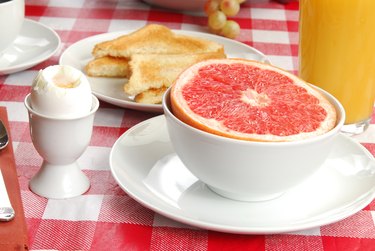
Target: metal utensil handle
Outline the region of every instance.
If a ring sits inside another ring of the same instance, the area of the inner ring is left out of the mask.
[[[8,145],[9,139],[8,135],[7,130],[3,122],[0,119],[0,150],[5,148]]]
[[[0,168],[0,221],[9,221],[13,219],[15,215],[15,212],[11,205],[6,188],[1,170]]]

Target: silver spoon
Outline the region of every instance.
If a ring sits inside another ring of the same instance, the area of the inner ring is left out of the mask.
[[[9,141],[8,134],[6,129],[2,121],[0,119],[0,150],[6,147]]]
[[[13,219],[15,215],[15,212],[11,205],[9,198],[4,181],[0,168],[0,217],[0,221],[9,221]],[[7,131],[2,121],[0,119],[0,150],[6,147],[9,141],[9,137],[8,136]]]

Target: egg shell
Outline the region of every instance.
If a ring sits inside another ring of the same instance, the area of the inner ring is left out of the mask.
[[[40,71],[38,75],[35,79],[32,85],[31,96],[31,105],[34,110],[42,115],[57,118],[72,118],[84,116],[90,112],[92,105],[92,99],[91,88],[87,79],[82,72],[70,66],[54,65]],[[65,83],[73,85],[63,87],[58,85],[57,81],[65,81]]]

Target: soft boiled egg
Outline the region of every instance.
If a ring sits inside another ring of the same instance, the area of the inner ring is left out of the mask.
[[[87,79],[82,72],[72,67],[63,65],[56,65],[48,67],[43,70],[40,70],[37,76],[32,83],[31,98],[31,107],[37,112],[43,115],[58,118],[74,118],[84,116],[90,112],[92,105],[92,99],[91,88]]]

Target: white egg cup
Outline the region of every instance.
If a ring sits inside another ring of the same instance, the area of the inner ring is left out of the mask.
[[[28,111],[30,128],[30,134],[35,148],[43,159],[43,162],[40,169],[37,173],[30,181],[29,186],[32,192],[46,198],[55,199],[62,199],[74,197],[84,193],[90,188],[90,182],[87,176],[83,173],[78,164],[77,161],[86,149],[91,139],[94,117],[99,105],[98,99],[92,95],[92,107],[89,113],[80,117],[72,118],[57,118],[49,116],[45,116],[37,112],[31,107],[30,94],[25,97],[24,103]]]

